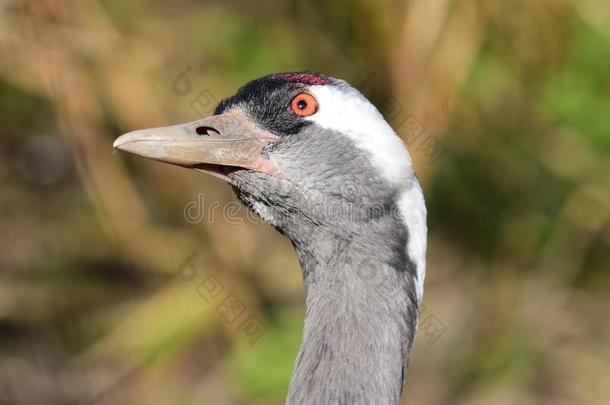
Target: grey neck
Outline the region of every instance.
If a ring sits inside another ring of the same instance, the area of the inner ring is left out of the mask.
[[[306,236],[301,232],[298,238],[291,238],[296,248],[303,271],[306,294],[306,312],[302,342],[289,389],[287,404],[399,404],[417,322],[418,305],[414,289],[413,266],[406,254],[406,228],[388,216],[359,227],[351,226],[349,235],[336,233],[336,228],[318,228]]]
[[[329,166],[324,162],[334,162],[333,168],[349,171],[349,177],[333,172],[316,175],[293,173],[292,177],[322,179],[318,181],[294,183],[238,170],[232,175],[235,191],[242,201],[289,238],[295,247],[301,264],[306,294],[306,312],[302,344],[296,361],[287,399],[287,404],[399,404],[417,323],[418,303],[416,290],[417,274],[415,265],[408,254],[409,230],[398,206],[404,191],[376,177],[364,158],[337,152],[326,158],[325,153],[337,150],[329,147],[314,149],[320,156],[319,163],[298,166],[299,170],[323,168],[328,171]],[[341,140],[345,138],[320,132],[320,139]],[[308,154],[310,149],[299,149],[293,156]],[[355,173],[367,173],[356,180],[348,181]],[[343,144],[341,151],[353,151],[358,149]],[[282,172],[291,172],[286,162]]]

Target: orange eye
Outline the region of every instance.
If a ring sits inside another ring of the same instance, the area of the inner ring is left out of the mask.
[[[294,113],[299,116],[309,116],[315,113],[318,109],[318,105],[316,99],[310,93],[304,92],[294,97],[290,105],[291,108]]]

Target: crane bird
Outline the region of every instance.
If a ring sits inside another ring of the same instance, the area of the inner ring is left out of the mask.
[[[184,124],[132,131],[119,137],[114,143],[115,148],[144,157],[208,173],[227,181],[244,204],[291,240],[301,265],[306,295],[306,310],[301,347],[296,360],[286,400],[286,404],[398,404],[402,394],[409,358],[414,341],[423,291],[427,231],[424,199],[406,147],[376,108],[357,90],[343,80],[308,72],[272,74],[246,83],[235,95],[220,102],[212,116]]]

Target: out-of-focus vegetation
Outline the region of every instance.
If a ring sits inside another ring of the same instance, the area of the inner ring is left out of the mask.
[[[429,316],[445,333],[421,328],[410,366],[404,404],[602,404],[610,398],[609,246],[610,242],[610,3],[604,0],[466,1],[271,1],[267,2],[2,0],[0,12],[0,403],[23,404],[85,403],[122,404],[282,404],[299,343],[304,309],[300,269],[289,243],[268,225],[253,222],[243,208],[235,215],[222,215],[222,208],[235,200],[229,187],[219,180],[191,171],[111,152],[112,139],[129,130],[197,119],[248,80],[276,71],[313,70],[348,79],[375,101],[408,143],[427,197],[430,233],[424,321]],[[261,318],[268,331],[251,345],[237,322],[227,323],[217,310],[219,301],[203,299],[199,284],[211,274],[245,306],[244,315]],[[202,197],[206,208],[218,201],[221,211],[185,220],[185,207]],[[442,146],[443,153],[431,158],[424,139]],[[406,121],[418,128],[404,130]]]

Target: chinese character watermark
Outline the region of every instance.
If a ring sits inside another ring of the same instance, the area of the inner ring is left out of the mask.
[[[199,281],[195,290],[203,299],[206,303],[213,305],[220,318],[228,324],[235,326],[235,330],[242,333],[248,343],[252,345],[258,341],[265,333],[267,329],[266,325],[257,317],[253,314],[249,312],[246,306],[234,292],[228,290],[214,274],[202,274],[195,260],[197,254],[193,253],[186,258],[180,265],[177,271],[177,275],[181,280],[189,282],[198,280]]]

